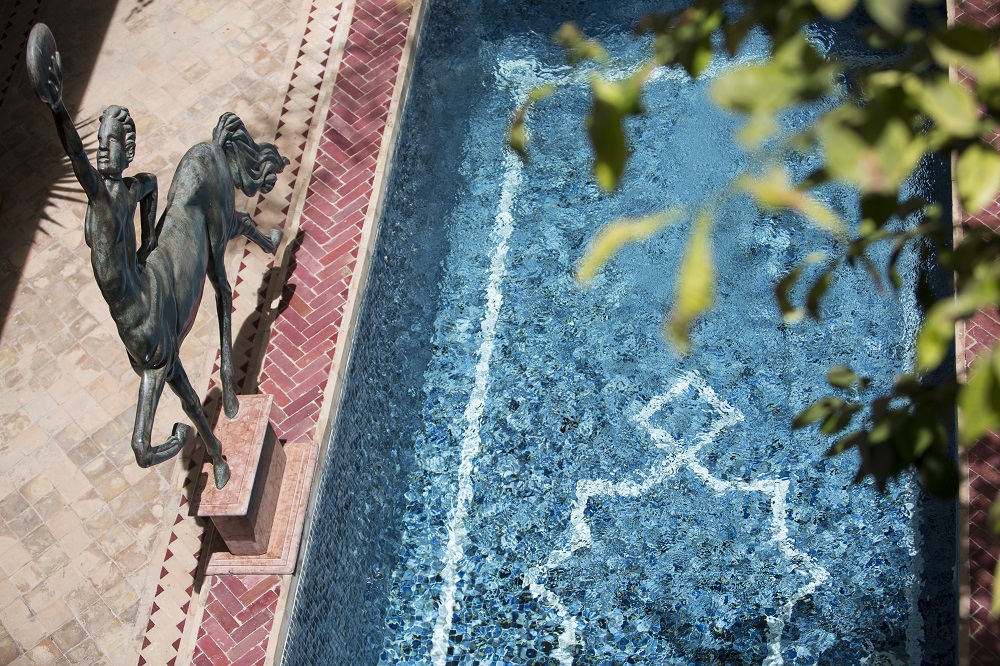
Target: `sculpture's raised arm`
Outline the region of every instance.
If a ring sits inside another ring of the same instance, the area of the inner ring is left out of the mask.
[[[89,162],[80,136],[62,101],[62,81],[61,60],[51,33],[45,24],[38,24],[32,29],[27,46],[27,60],[29,75],[33,88],[40,99],[50,107],[62,145],[70,159],[75,173],[89,200],[94,201],[104,189],[103,183],[96,168]]]

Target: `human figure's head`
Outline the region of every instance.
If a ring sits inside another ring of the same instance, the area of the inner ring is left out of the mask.
[[[118,177],[130,163],[134,157],[136,132],[134,122],[130,116],[127,108],[111,104],[101,115],[101,123],[98,135],[99,146],[97,156],[97,169],[104,176]]]

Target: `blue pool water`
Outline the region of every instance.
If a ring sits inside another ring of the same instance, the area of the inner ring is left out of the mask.
[[[592,182],[582,119],[587,110],[586,77],[567,69],[548,36],[568,17],[605,41],[617,58],[608,74],[622,76],[640,63],[649,45],[628,32],[643,2],[439,2],[428,8],[381,228],[334,432],[322,471],[285,648],[283,664],[942,664],[955,662],[954,507],[929,500],[908,480],[879,495],[867,484],[852,486],[855,457],[824,458],[828,443],[811,431],[791,431],[793,415],[825,391],[825,371],[832,364],[849,364],[883,388],[909,365],[919,314],[912,291],[922,265],[915,255],[904,260],[907,285],[897,297],[876,295],[864,274],[839,273],[819,323],[782,324],[772,295],[773,283],[813,249],[835,252],[834,241],[792,216],[763,214],[744,198],[730,198],[717,208],[718,307],[694,332],[694,350],[687,358],[674,354],[658,333],[689,224],[680,224],[616,257],[587,291],[574,285],[573,270],[589,239],[608,219],[649,213],[669,205],[698,206],[748,164],[730,137],[739,124],[706,101],[707,81],[731,64],[720,61],[697,83],[678,72],[658,71],[647,92],[648,117],[629,123],[634,156],[619,192],[603,195]],[[523,164],[504,147],[506,119],[532,85],[562,83],[560,94],[538,104],[530,113],[531,161]],[[930,164],[914,187],[929,196],[946,197],[942,165]],[[853,193],[832,188],[822,194],[847,220],[857,218]],[[816,40],[827,48],[847,48],[839,36],[817,28]],[[816,157],[803,156],[787,163],[794,173],[807,173]],[[755,59],[766,45],[755,39],[737,59]],[[789,116],[788,124],[806,121],[821,105]]]

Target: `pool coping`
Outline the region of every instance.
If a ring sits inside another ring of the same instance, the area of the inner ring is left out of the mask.
[[[308,550],[311,539],[310,528],[321,483],[320,478],[339,410],[345,372],[349,364],[353,347],[355,326],[364,295],[374,249],[378,237],[387,184],[392,174],[391,161],[399,142],[398,125],[404,114],[409,90],[410,77],[421,34],[427,0],[412,0],[411,17],[391,100],[373,183],[371,201],[362,232],[361,249],[344,312],[343,330],[346,334],[336,348],[327,382],[323,403],[324,408],[316,430],[320,433],[316,472],[305,513],[305,527],[299,551],[300,559],[295,571],[282,588],[282,596],[275,613],[278,629],[273,636],[265,665],[274,664],[283,651],[288,634],[295,598],[301,578],[301,555]]]

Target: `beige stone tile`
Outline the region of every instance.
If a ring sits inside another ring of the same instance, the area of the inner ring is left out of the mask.
[[[31,618],[31,613],[24,601],[18,598],[0,610],[0,621],[8,632],[12,632],[16,630]]]
[[[83,514],[77,508],[76,501],[82,498],[85,498],[86,494],[92,492],[96,498],[96,492],[89,480],[81,471],[78,470],[68,475],[62,482],[56,484],[56,488],[62,498],[81,518],[85,518],[92,514],[93,510],[88,513]]]
[[[26,653],[32,666],[52,666],[60,663],[64,661],[64,655],[50,638],[45,638],[34,647]]]
[[[46,524],[50,524],[51,519],[60,512],[68,510],[68,506],[59,494],[54,488],[51,479],[44,476],[37,477],[51,489],[48,492],[34,503],[33,507]]]
[[[124,580],[123,574],[114,562],[109,561],[98,566],[87,576],[95,588],[101,595],[105,594]]]
[[[105,455],[101,454],[92,459],[91,461],[81,467],[81,470],[88,479],[96,486],[96,481],[116,469],[113,463]]]
[[[68,562],[65,566],[54,572],[46,575],[45,583],[52,591],[55,597],[59,599],[64,599],[71,593],[77,589],[85,579],[85,577],[74,563]]]
[[[44,576],[35,564],[29,561],[21,567],[9,577],[10,582],[24,595],[34,588],[43,580]]]
[[[78,614],[77,619],[90,636],[95,637],[115,618],[109,607],[100,599],[96,602]]]
[[[119,523],[115,525],[101,535],[98,539],[98,543],[107,555],[113,559],[123,550],[136,541],[125,527]]]
[[[42,520],[36,511],[29,507],[21,512],[14,518],[8,521],[8,526],[14,534],[18,536],[22,541],[42,524]]]
[[[70,507],[80,518],[85,520],[89,518],[106,505],[103,499],[95,489],[91,488],[74,500],[69,503]]]
[[[134,484],[133,489],[140,498],[145,502],[150,502],[159,497],[167,490],[168,484],[153,470],[142,470],[143,477]],[[169,470],[174,463],[167,463]],[[164,467],[164,465],[159,465],[158,467]],[[135,469],[141,469],[136,466]]]
[[[66,603],[60,600],[56,600],[49,605],[41,612],[36,616],[50,634],[73,618],[73,614]]]
[[[18,537],[14,534],[6,524],[0,523],[0,555],[8,549],[19,543]]]
[[[108,557],[96,543],[92,543],[77,554],[72,556],[74,565],[84,574],[89,576],[90,574],[109,561]]]
[[[98,664],[105,663],[105,656],[100,650],[95,642],[91,638],[87,638],[73,649],[65,654],[69,664],[80,665],[93,666]]]
[[[20,592],[10,581],[5,578],[0,578],[0,608],[5,607],[11,603],[16,598],[20,596]],[[2,629],[2,625],[0,625],[0,629]]]
[[[53,515],[45,519],[47,525],[56,539],[60,540],[75,529],[82,526],[82,520],[69,508],[67,507],[60,510]]]
[[[0,502],[0,518],[8,522],[14,519],[30,506],[20,493],[12,492],[6,495]]]
[[[12,637],[8,635],[0,639],[0,663],[5,664],[11,664],[21,655],[21,651]]]
[[[70,374],[64,374],[51,385],[48,390],[49,395],[55,400],[56,404],[60,406],[83,389]]]
[[[83,628],[74,618],[68,621],[52,634],[52,641],[64,654],[68,652],[88,638],[86,631]]]
[[[30,455],[36,451],[48,441],[49,437],[45,430],[35,423],[32,423],[10,442],[11,446],[17,447],[20,452],[25,455]],[[25,411],[25,415],[32,421],[37,420]]]
[[[116,656],[121,648],[126,644],[128,631],[126,627],[116,618],[112,618],[102,629],[97,635],[91,632],[92,637],[104,653],[110,657]]]
[[[123,580],[101,597],[112,611],[118,614],[122,612],[138,600],[138,596],[127,580]]]
[[[142,569],[145,565],[149,563],[150,555],[141,543],[133,542],[132,544],[120,552],[115,557],[115,561],[126,576]]]
[[[55,544],[56,540],[51,531],[45,525],[41,525],[23,539],[22,543],[32,556],[36,560],[48,549]]]
[[[124,493],[129,487],[129,483],[121,473],[116,468],[113,471],[94,482],[95,488],[107,503]]]
[[[65,451],[67,451],[75,446],[87,437],[86,433],[74,422],[66,426],[53,437],[54,441]]]
[[[30,562],[31,558],[30,553],[22,546],[18,543],[6,550],[0,558],[0,568],[9,578],[23,566]]]
[[[85,467],[101,454],[102,450],[90,437],[84,439],[66,452],[67,457],[78,467]]]
[[[149,532],[157,530],[160,527],[161,521],[148,507],[142,506],[125,519],[124,523],[130,530],[133,535],[137,538],[148,536]]]
[[[65,596],[65,601],[72,611],[78,616],[82,615],[85,610],[96,603],[100,600],[100,595],[89,581],[84,579],[74,590]]]
[[[36,616],[57,600],[57,596],[47,583],[47,581],[43,581],[33,589],[23,595],[23,599],[30,610]]]
[[[42,623],[35,618],[31,618],[20,626],[11,634],[24,650],[29,650],[43,640],[47,633]]]
[[[46,578],[65,568],[70,562],[70,558],[62,548],[57,545],[54,545],[48,549],[36,560],[35,564]]]
[[[84,527],[93,538],[97,539],[107,531],[116,525],[118,521],[109,507],[105,505],[99,508],[94,514],[84,521]]]
[[[40,500],[47,495],[54,489],[51,483],[44,476],[39,475],[22,486],[19,490],[20,493],[29,504],[33,504]]]
[[[94,542],[93,538],[87,531],[82,522],[78,520],[78,524],[70,529],[65,535],[58,537],[57,542],[60,547],[66,552],[75,556]]]

